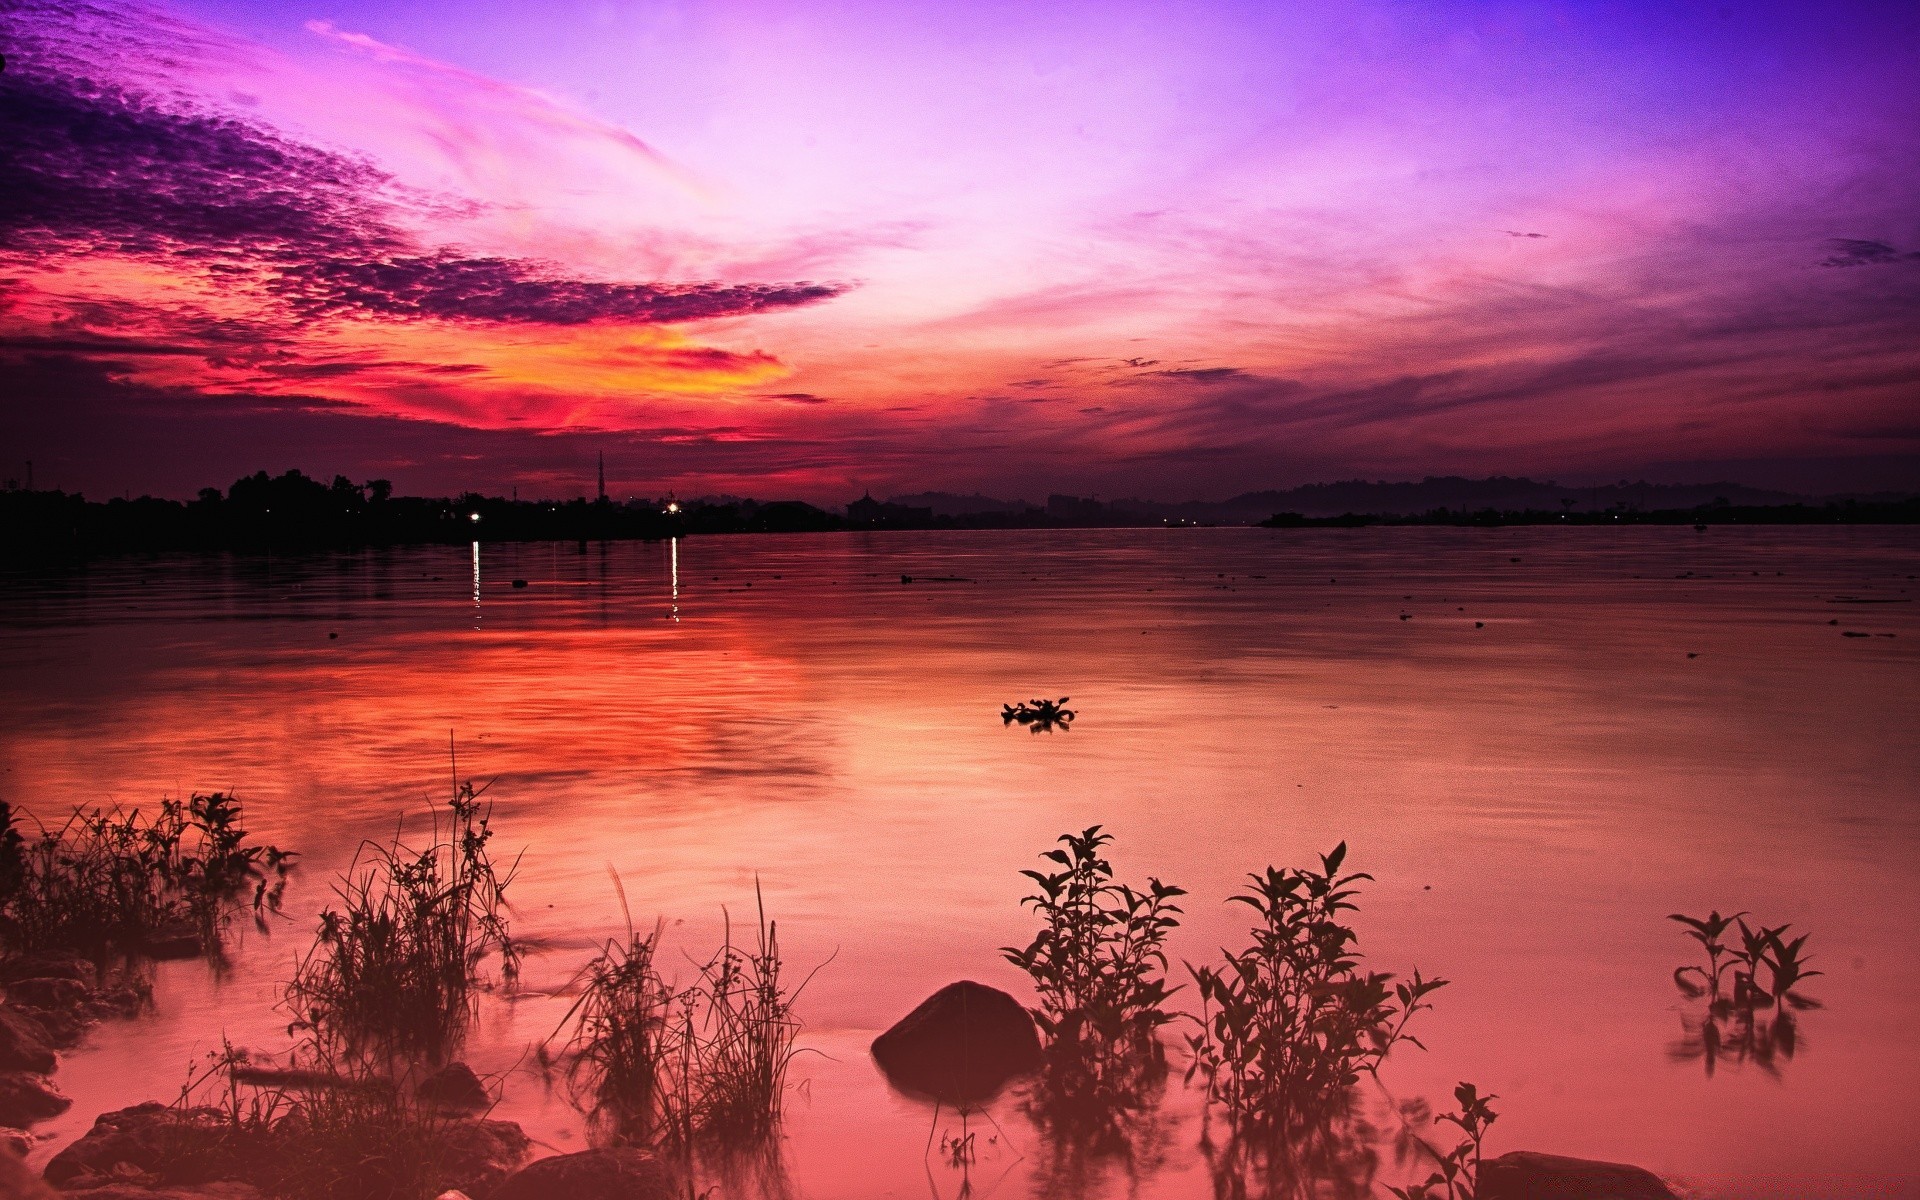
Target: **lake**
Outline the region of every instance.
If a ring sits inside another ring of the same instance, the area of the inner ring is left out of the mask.
[[[1122,878],[1159,877],[1188,889],[1174,969],[1245,941],[1248,909],[1224,902],[1252,870],[1307,863],[1345,839],[1353,868],[1371,873],[1356,921],[1371,966],[1451,979],[1381,1074],[1385,1091],[1445,1108],[1459,1079],[1499,1095],[1489,1154],[1522,1148],[1640,1163],[1707,1197],[1920,1197],[1920,582],[1920,531],[1902,528],[1637,529],[1104,530],[711,537],[663,544],[493,544],[286,557],[128,558],[0,575],[0,796],[48,818],[75,804],[147,804],[196,791],[237,791],[256,837],[302,852],[283,918],[241,933],[228,971],[194,961],[160,964],[151,1016],[100,1026],[57,1075],[76,1107],[45,1127],[42,1159],[108,1109],[175,1096],[194,1059],[219,1045],[285,1046],[280,990],[358,842],[420,827],[448,790],[450,735],[461,776],[491,782],[497,848],[519,852],[514,928],[536,944],[516,994],[486,997],[465,1057],[504,1088],[499,1110],[557,1151],[583,1145],[580,1115],[537,1074],[529,1047],[554,1031],[576,971],[625,925],[616,874],[635,923],[665,922],[665,957],[682,971],[752,920],[757,881],[795,977],[820,967],[797,1004],[806,1026],[787,1121],[786,1170],[799,1197],[1100,1195],[1211,1196],[1196,1097],[1174,1076],[1151,1152],[1065,1180],[1012,1096],[995,1106],[968,1179],[926,1146],[959,1120],[889,1090],[866,1053],[870,1040],[936,988],[961,977],[1032,995],[996,949],[1031,936],[1021,875],[1061,832],[1104,824]],[[1816,968],[1791,1054],[1723,1056],[1712,1076],[1684,1044],[1697,1010],[1672,981],[1693,947],[1667,915],[1720,909],[1807,933]],[[1002,703],[1065,695],[1080,715],[1068,730],[1037,734],[1001,722]],[[1381,1183],[1407,1175],[1384,1153]]]

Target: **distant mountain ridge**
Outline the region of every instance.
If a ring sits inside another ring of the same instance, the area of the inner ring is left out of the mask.
[[[1621,509],[1645,511],[1689,508],[1721,502],[1736,506],[1785,504],[1808,500],[1807,496],[1732,483],[1668,484],[1629,481],[1590,487],[1576,487],[1522,477],[1493,476],[1481,479],[1430,476],[1419,481],[1348,480],[1245,493],[1220,501],[1163,502],[1133,498],[1116,499],[1104,505],[1110,513],[1205,523],[1254,523],[1285,511],[1311,517],[1331,517],[1350,513],[1383,516],[1411,516],[1439,510],[1476,512],[1486,510],[1596,512]],[[930,507],[940,516],[1017,512],[1036,507],[1025,502],[931,491],[890,498],[893,503]]]

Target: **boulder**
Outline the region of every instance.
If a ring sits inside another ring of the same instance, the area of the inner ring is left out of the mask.
[[[511,1176],[490,1195],[489,1200],[631,1200],[678,1200],[684,1193],[678,1174],[653,1152],[634,1148],[585,1151],[538,1160]]]
[[[26,1071],[0,1072],[0,1126],[23,1127],[63,1114],[73,1102],[58,1091],[46,1076]]]
[[[515,1172],[525,1160],[531,1148],[531,1140],[517,1123],[501,1120],[462,1119],[449,1122],[440,1132],[440,1160],[443,1165],[435,1184],[437,1189],[463,1192],[471,1196],[484,1197],[497,1194],[494,1189]]]
[[[463,1062],[455,1061],[421,1080],[415,1091],[421,1100],[440,1108],[457,1111],[476,1111],[488,1109],[492,1103],[492,1096],[473,1070]]]
[[[158,1102],[150,1102],[100,1115],[89,1132],[56,1154],[43,1171],[46,1179],[58,1187],[81,1186],[89,1182],[103,1182],[132,1175],[156,1175],[178,1152],[184,1138],[197,1131],[216,1132],[224,1119],[219,1110],[209,1107],[177,1108]]]
[[[1675,1194],[1653,1173],[1635,1166],[1552,1155],[1520,1150],[1481,1163],[1477,1194],[1480,1200],[1676,1200]]]
[[[872,1042],[872,1055],[890,1083],[903,1090],[959,1106],[989,1100],[1013,1078],[1036,1069],[1042,1049],[1032,1017],[1016,999],[1004,992],[973,981],[960,981],[939,990]]]
[[[88,984],[98,975],[98,969],[90,960],[78,954],[47,952],[15,956],[0,962],[0,981],[10,982],[29,978],[65,978]]]
[[[47,976],[10,980],[6,985],[8,998],[18,1004],[45,1009],[76,1009],[91,998],[93,989],[84,981],[63,976]]]
[[[31,1151],[34,1138],[22,1129],[0,1127],[0,1150],[14,1155],[24,1159]]]
[[[48,1031],[39,1021],[28,1014],[0,1005],[0,1071],[20,1070],[48,1074],[55,1070],[57,1061]]]
[[[252,1185],[236,1181],[216,1181],[191,1185],[153,1186],[130,1182],[110,1182],[58,1193],[60,1200],[261,1200],[262,1193]]]

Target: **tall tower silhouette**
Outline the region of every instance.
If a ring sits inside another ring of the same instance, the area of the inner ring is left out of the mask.
[[[604,463],[604,451],[598,455],[598,498],[599,502],[605,502],[607,498]]]

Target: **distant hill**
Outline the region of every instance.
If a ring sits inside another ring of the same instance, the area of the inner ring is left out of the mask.
[[[1023,500],[1002,500],[978,494],[966,495],[935,491],[927,491],[913,494],[889,496],[888,503],[907,507],[930,508],[936,517],[953,517],[987,513],[1021,513],[1036,507]]]
[[[1451,476],[1404,482],[1352,480],[1246,493],[1218,502],[1169,503],[1118,499],[1110,505],[1115,510],[1200,522],[1257,522],[1282,511],[1313,517],[1329,517],[1349,513],[1388,516],[1418,515],[1438,510],[1479,512],[1484,510],[1597,512],[1620,509],[1644,511],[1687,508],[1723,501],[1736,507],[1793,503],[1806,497],[1727,482],[1681,485],[1625,482],[1594,487],[1571,487],[1548,481],[1499,476],[1480,479]]]

